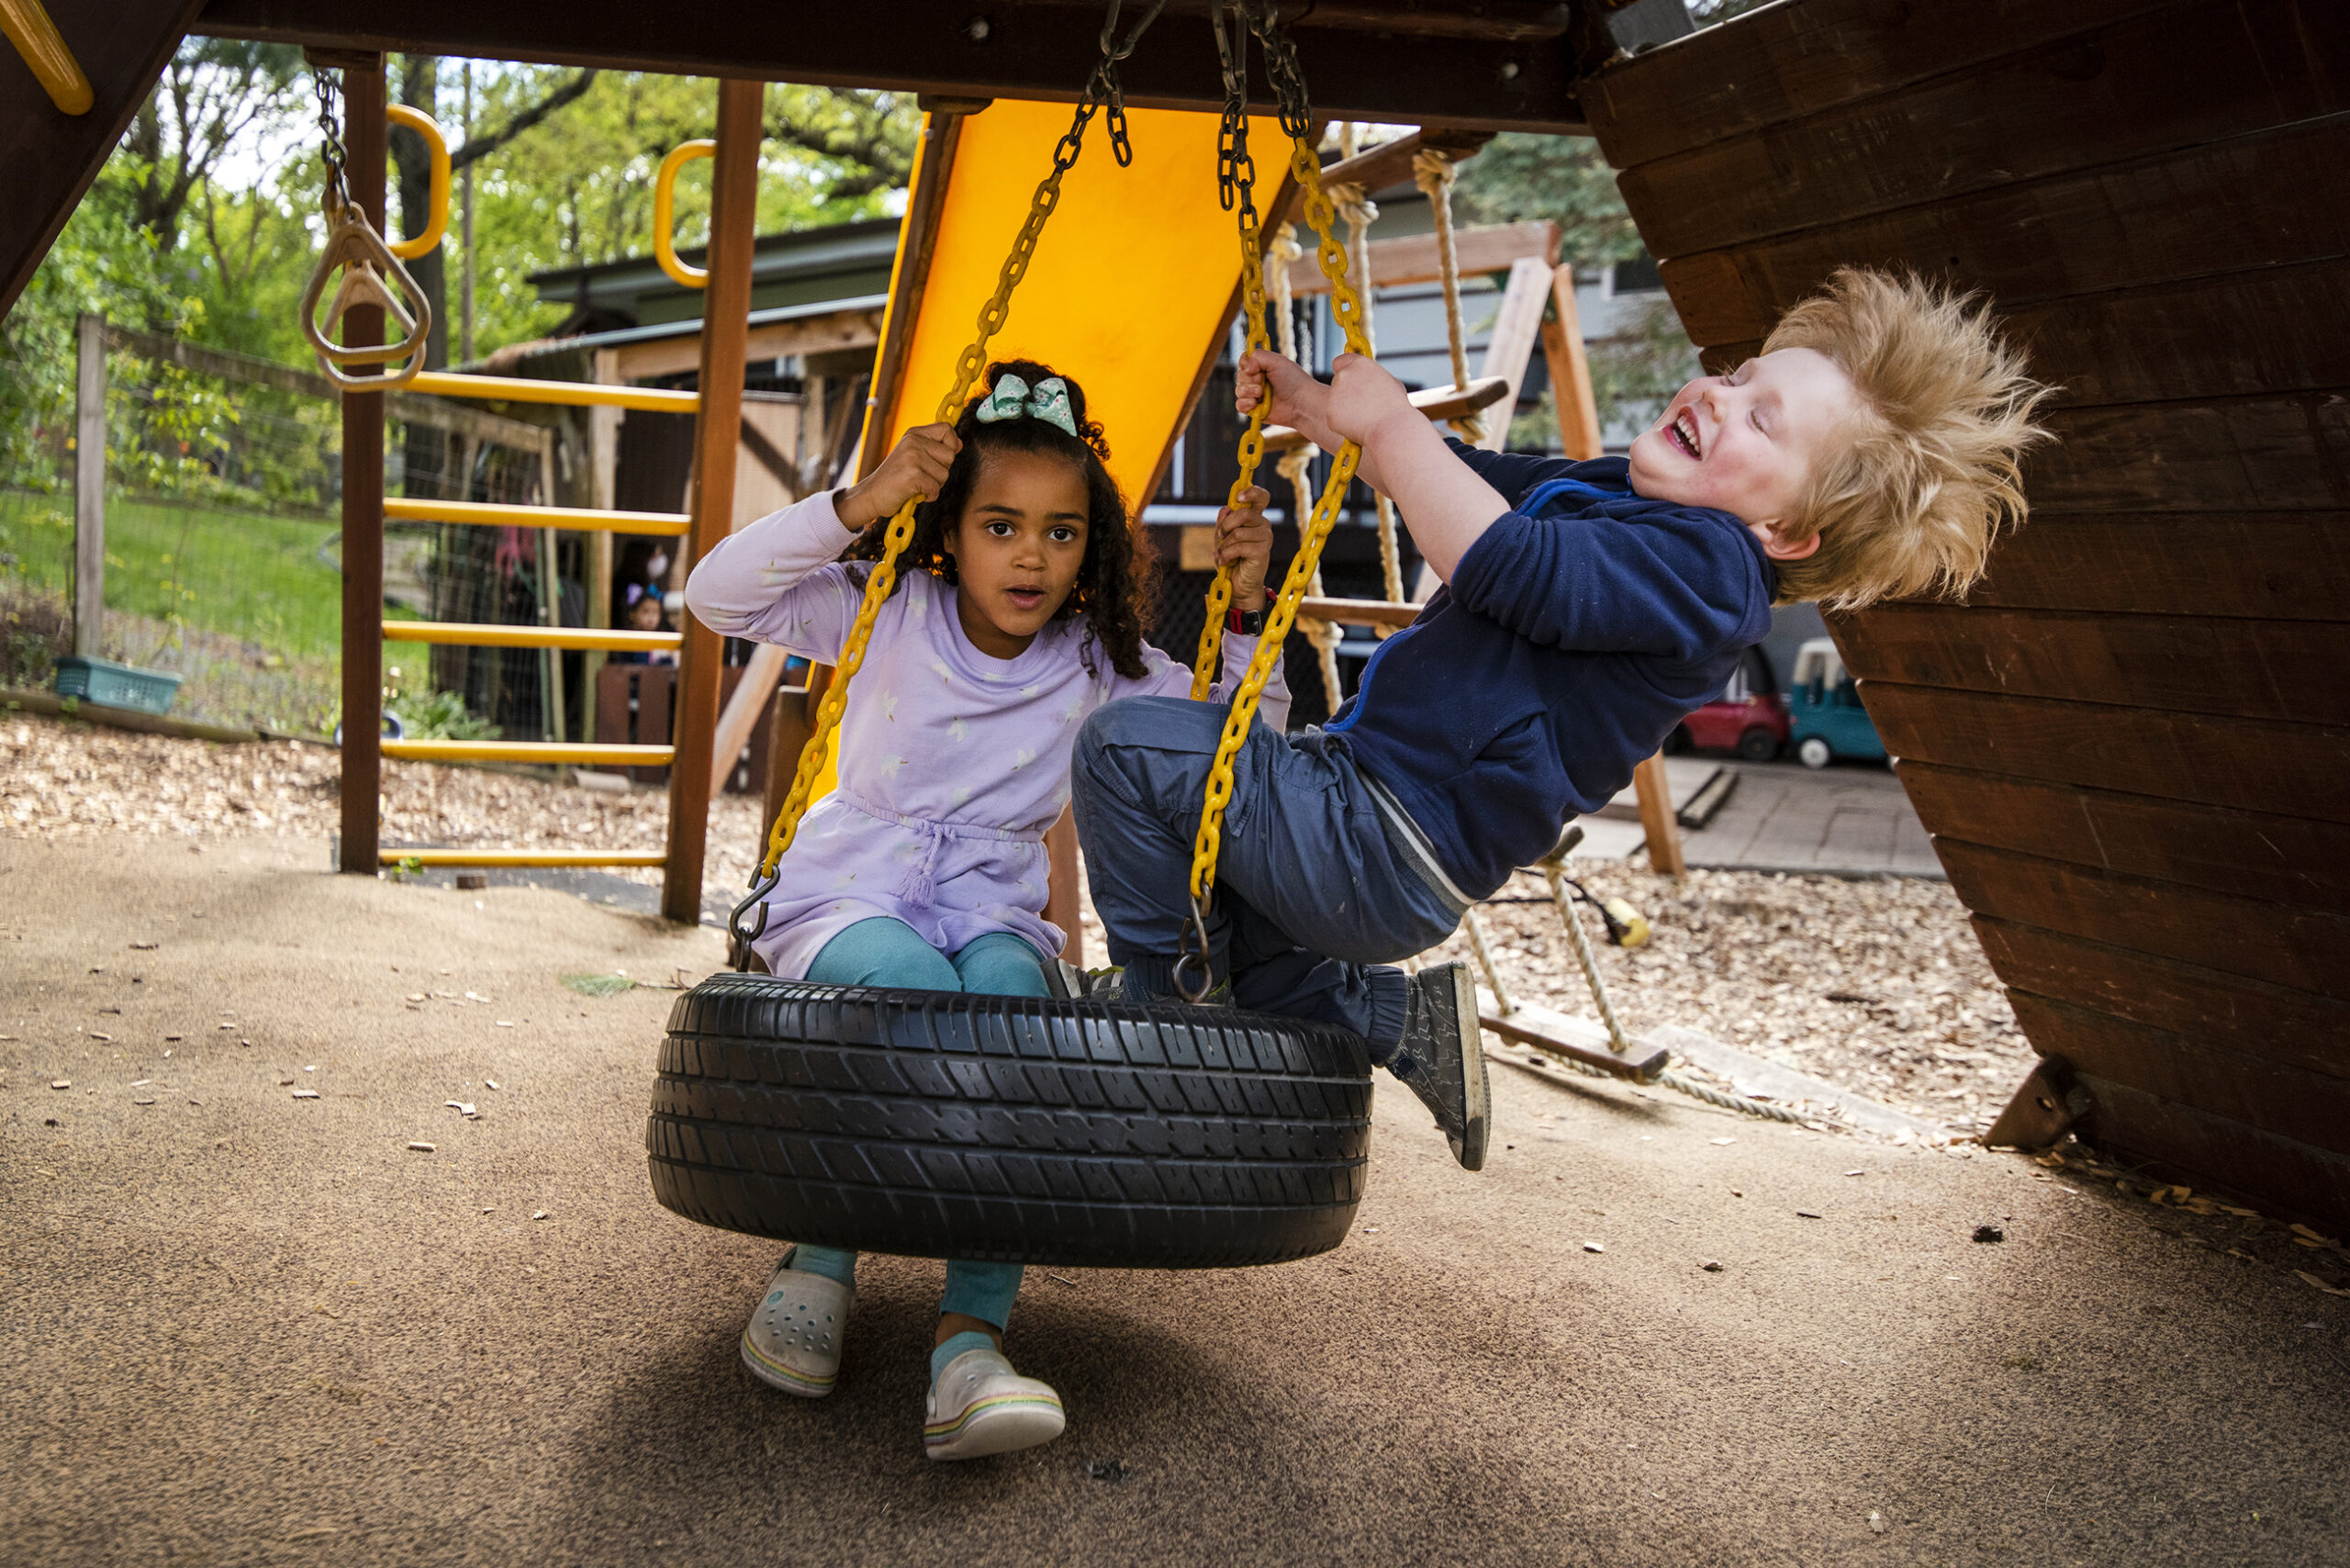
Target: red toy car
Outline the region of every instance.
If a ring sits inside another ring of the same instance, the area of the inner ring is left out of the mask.
[[[1768,663],[1759,649],[1750,649],[1720,696],[1692,712],[1667,740],[1666,750],[1677,754],[1694,749],[1732,750],[1743,760],[1764,761],[1775,757],[1790,738],[1792,719],[1777,689]]]

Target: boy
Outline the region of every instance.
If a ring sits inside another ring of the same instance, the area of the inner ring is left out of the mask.
[[[1258,352],[1240,365],[1237,402],[1244,414],[1270,394],[1269,420],[1296,427],[1326,450],[1360,442],[1362,478],[1395,500],[1429,569],[1446,584],[1414,624],[1381,644],[1353,697],[1325,727],[1288,739],[1257,725],[1237,757],[1208,935],[1234,1005],[1344,1024],[1430,1107],[1465,1169],[1483,1164],[1489,1117],[1472,979],[1457,962],[1407,976],[1388,965],[1441,942],[1469,907],[1553,846],[1568,819],[1606,803],[1685,714],[1709,699],[1768,628],[1772,604],[1810,599],[1850,608],[1890,595],[1961,594],[1981,575],[1991,543],[2026,515],[2017,458],[2044,435],[2030,420],[2047,390],[2030,381],[1981,308],[1919,282],[1847,268],[1782,320],[1754,361],[1685,386],[1624,458],[1583,463],[1483,453],[1444,439],[1375,363],[1343,355],[1326,386],[1281,356]],[[1075,750],[1074,804],[1096,904],[1130,999],[1172,996],[1193,838],[1223,716],[1211,707],[1148,697],[1106,705],[1087,722]]]

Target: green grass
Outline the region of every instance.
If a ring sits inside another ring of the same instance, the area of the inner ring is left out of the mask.
[[[234,510],[200,504],[109,498],[106,510],[106,608],[249,640],[285,658],[333,657],[340,648],[341,583],[339,573],[321,557],[320,548],[339,531],[334,521]],[[17,557],[6,570],[37,587],[62,594],[70,583],[73,538],[72,498],[0,492],[0,550]]]

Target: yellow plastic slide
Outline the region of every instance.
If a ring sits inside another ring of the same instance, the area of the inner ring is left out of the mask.
[[[1218,115],[1130,108],[1133,164],[1116,164],[1104,122],[1097,116],[990,353],[991,359],[1026,357],[1048,364],[1079,380],[1113,450],[1107,465],[1137,517],[1149,498],[1141,493],[1175,435],[1200,362],[1222,331],[1239,271],[1237,218],[1220,206],[1216,175]],[[1001,100],[964,122],[891,422],[890,440],[933,419],[1011,247],[1072,113],[1069,105]],[[1250,135],[1259,172],[1257,206],[1268,210],[1287,167],[1290,144],[1274,119],[1251,118]],[[837,738],[813,793],[834,788]]]

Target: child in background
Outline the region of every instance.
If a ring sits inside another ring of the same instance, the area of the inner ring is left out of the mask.
[[[627,629],[641,632],[659,632],[668,629],[660,588],[643,584],[631,584],[626,590]],[[610,663],[675,664],[677,658],[674,650],[655,650],[647,652],[626,651],[612,655]]]
[[[1458,963],[1408,978],[1389,965],[1440,943],[1469,908],[1552,848],[1568,819],[1604,806],[1689,711],[1711,698],[1769,626],[1772,604],[1809,599],[1849,608],[1890,596],[1961,593],[1981,575],[1993,540],[2026,516],[2018,458],[2046,435],[2030,422],[2047,390],[2030,380],[1983,310],[1918,281],[1848,269],[1783,319],[1755,360],[1684,386],[1625,458],[1583,462],[1487,453],[1446,441],[1377,364],[1342,355],[1327,386],[1276,353],[1249,354],[1236,381],[1241,413],[1270,397],[1269,420],[1298,428],[1326,450],[1359,441],[1361,477],[1394,499],[1440,589],[1413,625],[1380,644],[1354,696],[1326,726],[1292,740],[1258,729],[1241,748],[1221,854],[1210,943],[1237,1004],[1354,1027],[1433,1111],[1463,1167],[1483,1163],[1489,1120],[1472,980]],[[1131,1000],[1172,995],[1196,817],[1220,730],[1214,713],[1147,697],[1106,707],[1088,722],[1076,755],[1075,805],[1093,898]]]
[[[1148,562],[1135,552],[1125,504],[1102,462],[1108,449],[1077,385],[1039,364],[1016,360],[989,367],[988,388],[954,423],[909,431],[869,479],[769,515],[724,541],[694,567],[688,606],[715,632],[775,644],[817,662],[836,663],[890,519],[908,498],[924,496],[893,593],[881,609],[842,718],[838,790],[810,807],[783,861],[757,949],[775,975],[834,984],[1045,997],[1044,962],[1063,950],[1065,935],[1043,919],[1048,868],[1043,837],[1068,804],[1070,748],[1085,719],[1115,698],[1150,693],[1220,722],[1221,707],[1189,701],[1190,671],[1142,641],[1141,596]],[[1018,1265],[954,1260],[948,1263],[925,1408],[924,1450],[931,1459],[960,1459],[1040,1444],[1063,1430],[1064,1410],[1048,1384],[1015,1373],[1001,1340],[1023,1272]],[[833,1390],[854,1296],[855,1253],[803,1245],[787,1254],[742,1337],[744,1362],[772,1386],[811,1398]],[[1217,558],[1234,565],[1234,634],[1225,641],[1225,684],[1236,686],[1254,649],[1271,538],[1258,489],[1217,521]],[[1289,703],[1276,671],[1260,711],[1279,727]]]

